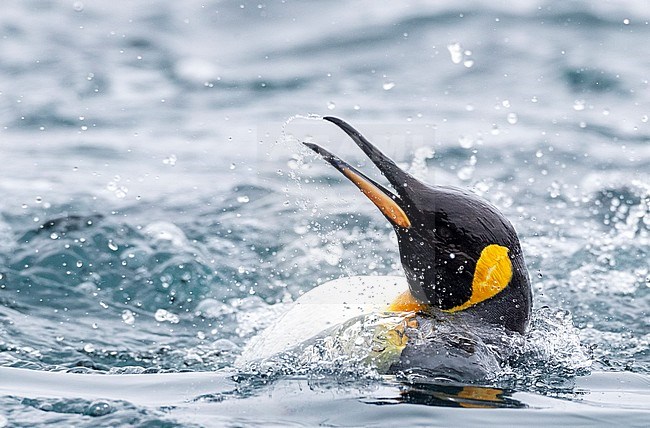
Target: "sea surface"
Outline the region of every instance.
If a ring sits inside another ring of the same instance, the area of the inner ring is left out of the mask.
[[[646,426],[650,425],[650,11],[648,1],[356,1],[245,1],[9,0],[0,5],[0,426],[390,426],[517,425]],[[318,117],[332,114],[349,122],[406,169],[428,182],[470,188],[496,205],[518,229],[535,294],[532,326],[518,344],[518,359],[481,384],[459,384],[436,378],[387,376],[340,358],[266,367],[265,372],[234,369],[234,362],[248,341],[295,299],[324,281],[352,275],[402,275],[395,237],[382,215],[344,177],[300,145],[301,140],[321,144],[383,183],[383,178],[339,129]]]

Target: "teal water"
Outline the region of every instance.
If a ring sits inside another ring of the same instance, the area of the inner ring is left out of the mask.
[[[334,2],[125,2],[24,1],[6,3],[0,16],[0,312],[0,426],[220,425],[352,425],[551,424],[644,426],[650,418],[650,261],[650,74],[650,15],[645,2],[519,2],[515,5],[447,2],[356,3]],[[346,275],[401,275],[395,238],[380,214],[331,168],[299,146],[302,139],[317,142],[382,180],[348,139],[330,124],[304,117],[310,114],[339,116],[350,122],[400,164],[428,182],[468,187],[497,205],[518,229],[534,289],[534,318],[529,332],[518,345],[518,358],[481,385],[454,384],[430,378],[385,377],[351,364],[324,360],[301,367],[278,366],[263,374],[234,371],[233,363],[246,343],[291,301],[320,283]]]

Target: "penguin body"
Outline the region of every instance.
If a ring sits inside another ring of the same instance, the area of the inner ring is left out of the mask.
[[[345,341],[353,326],[366,326],[372,330],[369,343],[363,337],[353,341],[369,348],[367,361],[385,372],[419,369],[462,379],[484,377],[498,368],[501,359],[508,352],[494,352],[505,343],[497,338],[525,333],[531,312],[532,294],[520,244],[515,229],[497,208],[473,193],[453,187],[425,184],[402,170],[351,126],[338,118],[324,117],[344,131],[363,151],[388,180],[395,192],[390,191],[335,155],[315,144],[304,143],[352,182],[381,212],[395,230],[405,277],[359,277],[339,279],[322,285],[300,297],[282,317],[250,342],[236,363],[241,367],[255,360],[263,360],[320,337],[338,335]],[[342,349],[352,349],[343,343]]]

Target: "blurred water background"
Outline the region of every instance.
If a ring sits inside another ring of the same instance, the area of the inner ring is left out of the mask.
[[[0,426],[75,425],[207,426],[252,424],[349,425],[483,423],[620,423],[643,426],[650,416],[650,84],[650,7],[647,1],[392,2],[382,1],[81,1],[5,1],[0,8],[0,374]],[[311,114],[342,116],[410,171],[429,182],[470,188],[498,206],[519,231],[534,289],[534,317],[518,366],[509,368],[488,389],[475,392],[469,404],[523,409],[461,410],[458,391],[424,378],[417,385],[353,370],[279,370],[275,376],[236,373],[231,366],[244,345],[289,302],[320,283],[340,276],[401,274],[395,239],[380,213],[337,173],[300,146],[299,141],[311,138],[381,180],[354,145],[333,125],[305,117]],[[74,393],[61,386],[74,384],[68,372],[97,374]]]

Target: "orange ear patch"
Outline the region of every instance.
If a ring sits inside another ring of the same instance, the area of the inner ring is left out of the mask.
[[[507,287],[512,277],[512,265],[508,253],[509,249],[500,245],[492,244],[484,248],[478,261],[477,262],[472,284],[472,293],[470,299],[464,303],[460,305],[447,310],[449,312],[455,312],[464,310],[494,296]]]

